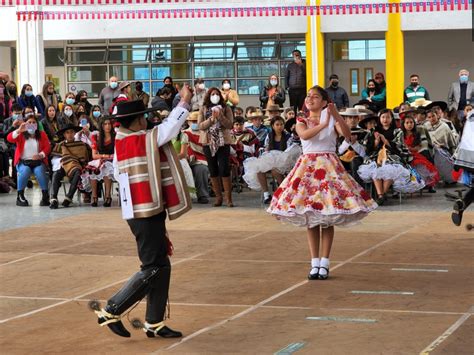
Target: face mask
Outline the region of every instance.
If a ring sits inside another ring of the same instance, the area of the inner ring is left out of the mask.
[[[468,77],[469,79],[468,75],[461,75],[460,78],[460,82],[463,83],[467,83],[468,81]]]
[[[375,88],[369,88],[368,91],[370,92],[374,92],[375,90]]]
[[[16,87],[10,87],[9,92],[9,93],[14,95],[15,93],[16,95]]]
[[[212,95],[210,99],[213,104],[217,105],[220,101],[220,96],[218,95]]]
[[[113,89],[117,88],[118,84],[117,82],[110,82],[110,87]]]
[[[93,117],[97,118],[100,117],[101,113],[100,111],[93,111]]]
[[[332,87],[338,87],[338,81],[332,81],[331,84]]]
[[[87,101],[87,97],[83,97],[79,100],[82,102],[86,102]]]
[[[13,120],[17,120],[18,119],[20,115],[18,114],[13,114],[12,116]]]
[[[202,83],[198,85],[198,87],[200,90],[204,90],[205,89],[205,85],[206,84]]]
[[[27,132],[32,135],[33,134],[36,132],[37,126],[36,124],[28,124]]]
[[[277,80],[270,80],[270,84],[273,86],[277,86],[278,83]]]
[[[414,87],[418,86],[418,83],[416,82],[411,82],[411,86]]]
[[[191,130],[196,131],[200,128],[199,127],[197,123],[192,123],[190,127],[191,127]]]
[[[66,104],[71,105],[74,103],[74,99],[70,98],[66,98]]]
[[[67,117],[70,117],[72,114],[73,113],[72,110],[65,110],[64,113]]]
[[[25,91],[25,95],[29,97],[31,97],[33,94],[33,92],[31,91]]]
[[[224,90],[229,90],[230,88],[230,84],[228,83],[224,83],[222,87],[223,87]]]
[[[142,85],[136,85],[135,89],[136,87],[136,91],[142,91],[143,87]]]

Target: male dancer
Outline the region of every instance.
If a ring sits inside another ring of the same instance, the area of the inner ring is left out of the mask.
[[[106,325],[116,334],[123,337],[130,337],[130,334],[121,321],[121,315],[147,295],[146,321],[143,328],[148,337],[160,336],[165,338],[182,337],[182,333],[169,328],[163,323],[167,303],[171,269],[169,258],[172,248],[166,232],[165,221],[168,212],[170,220],[175,219],[191,209],[191,201],[181,166],[170,140],[176,136],[189,113],[192,94],[186,85],[180,92],[181,102],[161,124],[147,131],[147,120],[144,114],[154,109],[147,110],[142,100],[130,101],[118,104],[115,117],[120,124],[115,143],[114,165],[120,174],[120,186],[123,214],[126,214],[124,205],[132,205],[127,213],[133,215],[127,222],[136,239],[139,258],[142,264],[140,271],[133,275],[119,291],[109,299],[105,308],[101,310],[96,302],[91,303],[91,307],[98,316],[98,322],[101,326]],[[128,190],[127,184],[130,189],[130,196],[124,197],[123,193]]]

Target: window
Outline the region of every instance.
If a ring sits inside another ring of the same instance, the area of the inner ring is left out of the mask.
[[[364,85],[366,85],[368,81],[368,80],[373,79],[374,74],[373,71],[374,71],[373,68],[365,68],[364,71],[364,79],[365,77]]]
[[[358,96],[359,94],[359,69],[357,68],[351,68],[350,71],[350,84],[351,96]]]
[[[332,42],[333,52],[333,58],[337,61],[350,61],[381,60],[385,60],[385,40],[336,40]]]
[[[276,74],[280,79],[280,84],[284,87],[284,75],[287,64],[292,61],[292,51],[299,48],[304,58],[306,54],[304,34],[290,34],[292,35],[212,36],[201,37],[151,38],[127,40],[122,39],[92,41],[67,41],[65,67],[67,75],[67,87],[75,92],[79,89],[86,89],[91,97],[95,97],[106,84],[110,76],[117,76],[119,80],[142,81],[145,90],[153,96],[163,85],[163,79],[167,76],[171,76],[175,83],[192,82],[197,78],[204,78],[207,87],[215,86],[220,88],[223,79],[231,79],[231,86],[241,94],[259,95],[260,90],[268,81],[269,75]],[[64,49],[52,48],[47,54],[50,58]],[[377,45],[373,44],[370,48],[371,57],[377,55]]]
[[[46,48],[44,49],[45,53],[45,65],[46,67],[55,66],[63,66],[64,64],[64,49],[62,48]]]

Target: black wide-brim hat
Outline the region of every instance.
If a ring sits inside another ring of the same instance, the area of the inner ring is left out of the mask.
[[[446,110],[448,106],[446,102],[442,101],[434,101],[429,104],[423,107],[427,112],[429,110],[436,106],[440,107],[442,111],[446,111]]]
[[[292,118],[291,118],[286,121],[284,127],[285,130],[290,133],[292,132],[291,127],[296,124],[296,117]]]
[[[74,130],[76,133],[82,130],[82,128],[78,126],[76,126],[70,123],[67,124],[61,129],[56,132],[56,134],[58,137],[62,137],[64,133],[68,130]]]
[[[129,121],[133,121],[136,117],[147,113],[156,111],[156,108],[146,108],[146,107],[141,99],[137,100],[119,102],[116,107],[117,109],[117,113],[109,117],[116,119],[119,122]]]
[[[378,121],[378,117],[375,115],[369,115],[363,118],[363,119],[358,122],[359,126],[365,129],[368,122],[373,121],[379,122]]]

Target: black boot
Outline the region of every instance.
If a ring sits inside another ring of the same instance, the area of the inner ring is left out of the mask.
[[[29,204],[24,195],[24,190],[18,190],[17,195],[16,205],[19,206],[28,206]]]
[[[94,310],[94,311],[98,317],[98,324],[102,326],[107,325],[112,332],[119,336],[124,337],[129,337],[131,336],[130,332],[126,329],[121,320],[121,315],[114,315],[110,313],[103,309]]]
[[[40,206],[49,206],[50,204],[49,198],[49,194],[47,190],[42,190],[42,198],[40,202]]]
[[[178,331],[173,330],[165,325],[164,326],[164,322],[159,322],[161,323],[153,324],[145,323],[143,329],[146,333],[147,337],[155,337],[159,336],[165,338],[175,338],[182,337],[182,333]]]

